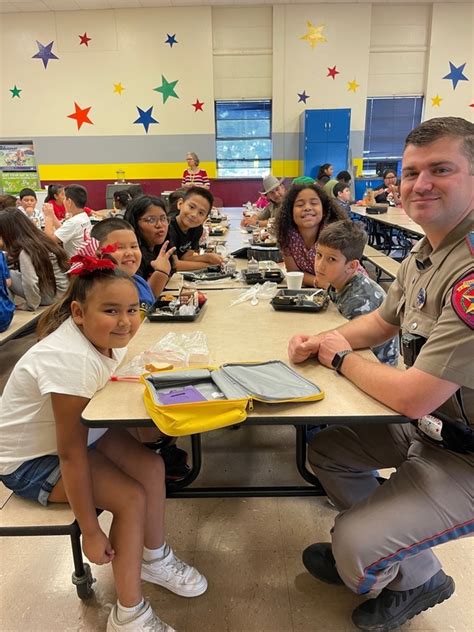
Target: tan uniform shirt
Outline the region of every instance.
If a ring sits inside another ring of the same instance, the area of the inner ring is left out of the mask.
[[[380,316],[389,323],[400,325],[403,333],[417,334],[427,339],[413,366],[420,370],[459,385],[460,389],[438,409],[450,417],[474,426],[474,332],[455,311],[451,302],[453,287],[457,282],[473,273],[474,259],[466,236],[474,229],[474,210],[469,215],[447,235],[440,245],[434,250],[425,236],[413,249],[410,256],[403,261],[396,279],[391,286],[386,299],[380,308]]]
[[[280,205],[271,201],[258,213],[257,218],[259,220],[267,220],[271,218],[277,218],[280,210]]]

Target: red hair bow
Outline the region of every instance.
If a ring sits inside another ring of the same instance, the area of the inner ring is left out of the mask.
[[[78,249],[77,254],[71,257],[70,261],[72,265],[67,274],[76,275],[80,275],[84,273],[92,272],[98,270],[115,269],[117,266],[116,262],[107,258],[102,258],[103,255],[115,252],[118,246],[115,244],[100,248],[99,241],[94,238],[90,238]]]

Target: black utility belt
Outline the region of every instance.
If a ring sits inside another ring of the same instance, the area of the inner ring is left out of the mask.
[[[474,452],[474,431],[471,427],[457,421],[443,419],[431,414],[412,422],[415,426],[419,434],[437,446],[460,453],[469,453]]]

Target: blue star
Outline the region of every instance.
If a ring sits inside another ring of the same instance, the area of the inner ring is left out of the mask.
[[[307,92],[303,91],[302,93],[298,93],[298,102],[302,102],[306,104],[307,99],[311,97],[305,93]]]
[[[462,73],[466,65],[466,62],[461,65],[457,67],[451,62],[449,62],[450,68],[450,73],[443,77],[443,79],[447,79],[453,81],[453,90],[455,90],[459,81],[466,81],[470,80]]]
[[[52,59],[59,59],[52,51],[54,41],[50,42],[48,45],[44,46],[38,41],[36,41],[38,48],[38,52],[31,58],[37,58],[42,60],[46,70],[48,63],[48,61]]]
[[[176,34],[170,35],[171,34],[167,34],[167,38],[165,41],[165,43],[170,45],[170,48],[172,48],[173,44],[177,44],[178,43],[176,39]]]
[[[134,124],[142,124],[147,134],[150,124],[158,124],[159,122],[153,118],[152,114],[153,106],[146,111],[142,110],[140,107],[136,106],[139,113],[138,119],[134,121]]]

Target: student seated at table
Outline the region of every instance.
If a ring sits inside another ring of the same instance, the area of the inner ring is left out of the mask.
[[[220,265],[223,260],[221,256],[213,253],[199,254],[199,244],[203,231],[203,225],[211,210],[213,203],[213,197],[209,190],[202,187],[190,187],[178,201],[177,205],[179,213],[169,224],[168,237],[170,244],[176,248],[176,271],[196,270],[212,265]]]
[[[91,222],[85,210],[87,202],[87,191],[82,185],[72,184],[65,187],[65,199],[64,203],[66,211],[69,216],[62,224],[55,215],[51,204],[45,203],[43,207],[43,211],[45,216],[45,233],[58,243],[62,245],[69,257],[72,257],[81,246],[86,242],[89,237],[91,228]]]
[[[8,208],[15,208],[17,204],[17,200],[16,197],[8,194],[3,194],[5,195],[0,195],[0,210],[4,210]]]
[[[155,299],[163,290],[169,277],[171,268],[170,259],[174,251],[173,247],[167,250],[168,242],[164,242],[159,250],[158,255],[150,264],[154,271],[147,281],[137,273],[141,263],[142,255],[138,242],[137,236],[131,224],[122,218],[115,217],[102,220],[93,227],[91,233],[91,238],[97,240],[99,248],[107,248],[110,255],[115,261],[120,269],[131,277],[135,283],[139,294],[140,308],[143,318],[150,306],[154,303]]]
[[[15,305],[10,296],[9,292],[9,288],[11,285],[10,271],[9,270],[5,253],[0,249],[0,333],[6,331],[10,325],[15,311]]]
[[[24,212],[35,224],[39,228],[44,228],[44,215],[41,209],[37,208],[37,200],[36,193],[30,188],[23,188],[19,194],[19,204],[18,208]]]
[[[385,291],[379,285],[360,270],[360,263],[367,240],[367,235],[361,227],[350,220],[343,220],[332,223],[322,230],[316,247],[315,270],[317,284],[327,287],[330,298],[335,304],[342,315],[349,320],[361,315],[374,311],[381,305],[386,295]],[[399,341],[397,335],[381,345],[372,348],[374,355],[382,362],[397,367],[399,356]]]
[[[167,235],[169,224],[165,203],[162,197],[143,195],[132,199],[127,208],[124,218],[132,227],[136,235],[141,254],[141,262],[136,273],[147,281],[152,280],[152,289],[155,295],[159,293],[158,289],[161,283],[166,283],[176,267],[176,258],[173,251],[170,257],[165,257],[167,264],[163,258],[157,268],[152,264],[159,258],[163,245],[167,242]],[[163,277],[162,281],[158,281],[159,276]]]
[[[88,430],[81,420],[81,416],[90,399],[104,387],[126,353],[126,347],[140,325],[137,288],[132,280],[111,261],[80,254],[75,257],[69,289],[62,301],[52,306],[41,318],[38,329],[39,341],[19,360],[6,384],[0,404],[0,480],[17,495],[45,504],[69,502],[81,529],[83,552],[93,564],[112,564],[118,600],[108,616],[107,632],[144,632],[150,630],[173,632],[173,628],[160,621],[143,595],[141,580],[156,584],[184,597],[197,597],[207,590],[207,581],[195,568],[178,559],[164,539],[164,512],[165,498],[164,469],[161,457],[145,447],[124,428],[99,428]],[[103,531],[96,514],[96,506],[113,513],[113,520],[109,535]]]
[[[65,189],[64,185],[56,184],[50,184],[47,190],[47,194],[45,200],[45,204],[47,203],[52,205],[55,216],[60,221],[64,220],[66,215],[66,209],[64,204],[65,198]]]
[[[336,178],[332,178],[325,183],[323,187],[326,192],[331,196],[336,197],[333,190],[336,184],[343,183],[349,186],[352,179],[351,175],[348,171],[344,170],[339,172],[336,176]]]
[[[351,214],[351,191],[349,185],[343,182],[338,182],[333,188],[333,197],[335,198],[336,202],[343,212],[344,211],[349,218]]]
[[[315,184],[292,185],[284,199],[277,224],[277,237],[284,259],[287,271],[302,271],[304,275],[303,285],[310,287],[314,287],[315,280],[314,265],[316,245],[321,230],[328,224],[337,220],[346,219],[346,215],[337,205],[334,199],[329,197],[324,190]]]
[[[11,293],[26,300],[26,309],[34,311],[41,305],[50,305],[64,293],[68,286],[68,278],[66,272],[69,268],[68,257],[63,248],[44,233],[19,209],[8,209],[0,212],[0,237],[8,254],[11,271]]]
[[[128,190],[122,190],[116,191],[113,195],[113,210],[116,217],[124,217],[125,212],[128,204],[132,198]]]
[[[169,194],[168,199],[168,217],[170,221],[179,214],[178,203],[180,199],[184,196],[187,190],[186,188],[179,188]]]

